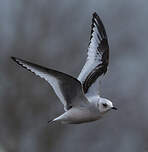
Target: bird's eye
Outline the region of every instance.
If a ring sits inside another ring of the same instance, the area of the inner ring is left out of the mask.
[[[105,104],[104,102],[103,105],[106,109],[107,105],[106,102]]]

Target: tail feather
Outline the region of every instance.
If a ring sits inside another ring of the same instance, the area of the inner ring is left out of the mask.
[[[53,119],[49,119],[51,120],[48,120],[48,124],[52,124],[50,123],[54,122]]]

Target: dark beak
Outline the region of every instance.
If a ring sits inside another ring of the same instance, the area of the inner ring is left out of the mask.
[[[112,109],[117,110],[119,110],[115,107],[112,107]]]

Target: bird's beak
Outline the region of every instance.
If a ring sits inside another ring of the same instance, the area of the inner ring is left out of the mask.
[[[115,107],[112,107],[112,109],[117,110],[119,110]]]

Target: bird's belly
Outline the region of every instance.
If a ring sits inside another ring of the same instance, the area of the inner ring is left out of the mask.
[[[101,118],[101,114],[100,116],[99,111],[98,113],[90,111],[89,109],[83,108],[77,109],[79,108],[73,108],[68,111],[67,112],[67,116],[65,120],[61,122],[64,122],[62,123],[77,124],[84,123],[93,121],[97,120]]]

